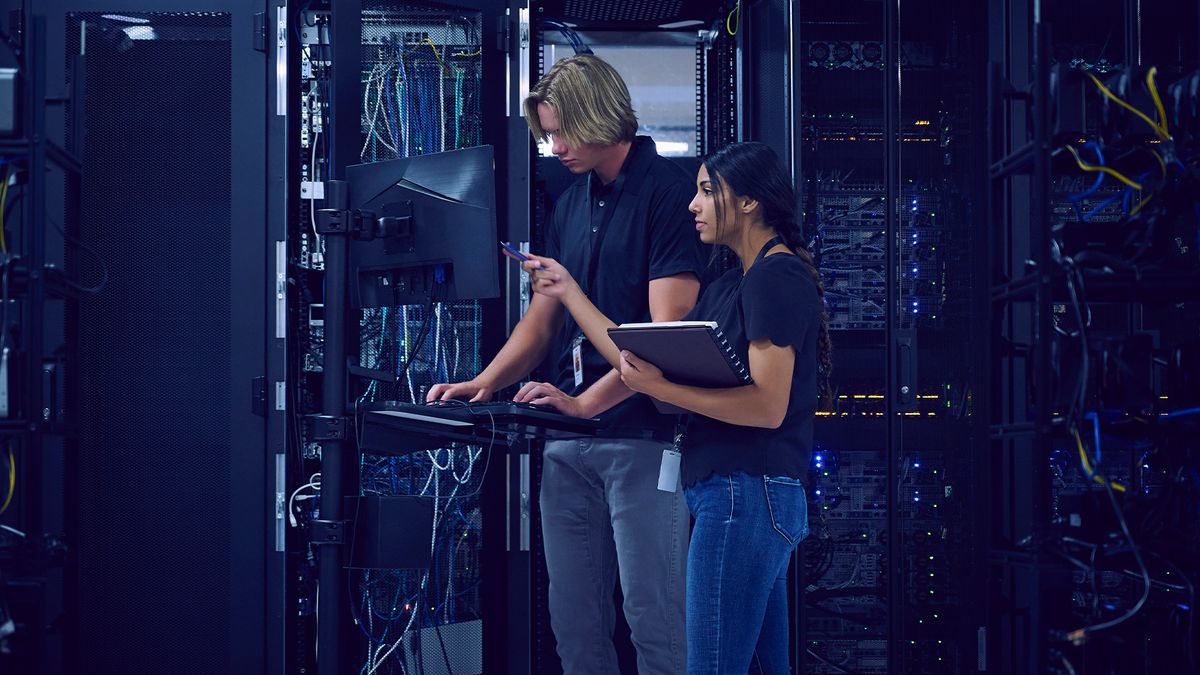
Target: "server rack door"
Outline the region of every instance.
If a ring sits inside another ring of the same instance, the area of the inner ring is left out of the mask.
[[[888,437],[886,430],[887,363],[885,356],[887,279],[886,192],[890,177],[885,169],[884,12],[879,3],[854,2],[795,5],[800,37],[795,66],[799,69],[800,91],[798,115],[802,218],[805,236],[821,270],[833,349],[831,397],[818,413],[812,462],[806,484],[810,494],[810,534],[803,544],[805,571],[805,672],[825,673],[844,668],[864,673],[889,673],[896,663],[888,648],[890,608],[888,601],[889,530],[887,511],[893,507],[888,478]]]
[[[984,73],[986,36],[982,8],[968,5],[948,7],[921,0],[902,4],[898,13],[898,104],[894,116],[898,169],[894,209],[897,224],[891,273],[897,292],[888,312],[894,326],[892,346],[895,377],[891,393],[896,399],[897,493],[900,605],[892,609],[902,613],[893,673],[973,673],[979,662],[977,633],[983,622],[977,612],[983,592],[972,573],[985,558],[986,540],[976,536],[981,503],[973,486],[984,446],[973,423],[980,374],[976,355],[987,317],[973,289],[986,282],[974,257],[984,235],[979,219],[984,207]]]
[[[252,409],[252,380],[263,373],[266,290],[261,274],[266,255],[264,234],[263,57],[252,44],[255,2],[155,3],[38,3],[58,44],[49,70],[51,78],[62,78],[64,60],[84,48],[89,89],[82,122],[85,139],[81,240],[104,261],[110,276],[105,290],[80,302],[79,399],[81,403],[77,494],[70,495],[78,526],[72,549],[76,593],[69,600],[68,670],[72,672],[265,672],[264,595],[266,530],[275,513],[268,483],[263,421]]]

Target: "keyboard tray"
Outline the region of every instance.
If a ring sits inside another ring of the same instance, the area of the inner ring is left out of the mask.
[[[573,417],[558,413],[551,408],[507,401],[496,401],[470,404],[458,401],[439,401],[429,405],[394,401],[376,401],[359,407],[360,420],[358,433],[360,449],[375,454],[403,454],[442,447],[452,443],[509,447],[519,440],[532,438],[549,439],[577,438],[595,435],[600,425],[598,420]]]

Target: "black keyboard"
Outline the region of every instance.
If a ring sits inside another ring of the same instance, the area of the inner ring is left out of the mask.
[[[549,406],[537,405],[525,402],[505,401],[493,401],[469,402],[453,399],[449,400],[438,400],[427,402],[426,406],[442,408],[463,408],[469,410],[507,410],[515,408],[548,412],[558,414],[556,410]]]
[[[398,454],[446,446],[450,442],[484,445],[509,445],[518,438],[566,438],[596,435],[600,421],[563,415],[550,407],[510,401],[492,401],[471,403],[450,400],[425,403],[411,403],[396,401],[376,401],[359,406],[362,417],[359,437],[360,447],[370,452]]]

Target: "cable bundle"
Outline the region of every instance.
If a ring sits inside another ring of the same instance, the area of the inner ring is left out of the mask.
[[[1191,275],[1193,285],[1200,266],[1200,150],[1196,128],[1200,74],[1188,75],[1165,89],[1159,82],[1156,67],[1121,69],[1103,80],[1092,72],[1056,73],[1056,125],[1063,144],[1057,153],[1091,182],[1068,197],[1068,217],[1056,225],[1050,253],[1065,285],[1065,313],[1056,319],[1055,368],[1062,392],[1056,397],[1055,424],[1066,436],[1051,456],[1056,480],[1054,510],[1063,529],[1040,543],[1072,566],[1087,590],[1075,592],[1079,626],[1056,634],[1061,642],[1053,657],[1069,669],[1079,650],[1088,649],[1089,660],[1104,653],[1120,664],[1131,633],[1165,636],[1154,663],[1179,667],[1178,672],[1195,672],[1194,580],[1200,572],[1200,450],[1194,442],[1198,409],[1172,408],[1170,398],[1156,395],[1154,368],[1172,365],[1146,334],[1104,338],[1088,300],[1088,288],[1115,277],[1127,279],[1139,302],[1144,298],[1137,286],[1164,275]],[[1058,502],[1066,496],[1068,458],[1078,466],[1080,501],[1067,519]],[[1088,136],[1086,119],[1095,118],[1094,133]]]

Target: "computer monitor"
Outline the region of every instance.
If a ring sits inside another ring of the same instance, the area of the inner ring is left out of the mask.
[[[347,167],[350,209],[362,219],[360,232],[349,239],[350,299],[358,307],[377,307],[499,297],[500,289],[498,273],[499,251],[495,205],[494,159],[492,146],[477,147]]]

